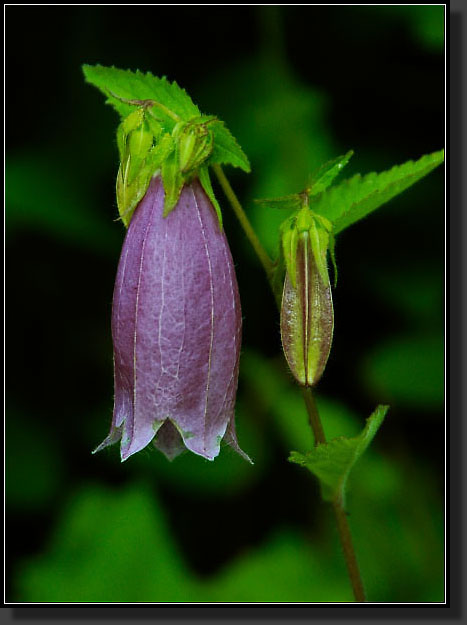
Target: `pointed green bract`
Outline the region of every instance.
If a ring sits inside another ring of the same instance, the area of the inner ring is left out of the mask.
[[[444,159],[444,149],[425,156],[416,161],[409,161],[402,165],[396,166],[384,172],[378,173],[371,173],[364,176],[357,175],[329,189],[319,196],[313,204],[313,210],[329,219],[333,224],[334,235],[339,233],[375,210],[422,178],[442,163]]]
[[[144,112],[139,109],[131,113],[120,125],[117,131],[117,141],[120,157],[120,164],[117,176],[116,190],[117,196],[117,202],[119,213],[126,226],[129,222],[137,204],[143,197],[151,176],[151,171],[145,161],[152,147],[153,137],[144,120]]]
[[[199,180],[204,190],[211,201],[216,211],[217,216],[219,221],[219,226],[222,231],[223,225],[222,214],[220,206],[214,194],[211,183],[208,167],[206,166],[199,169]]]
[[[163,214],[165,218],[177,204],[184,182],[183,176],[180,171],[178,157],[178,150],[176,149],[167,157],[162,165],[162,177],[165,194]]]
[[[296,257],[298,237],[301,233],[308,232],[312,252],[322,281],[325,286],[329,285],[329,280],[327,268],[327,254],[331,233],[332,225],[328,220],[316,214],[308,207],[306,198],[301,194],[302,207],[284,222],[281,227],[281,245],[287,271],[292,284],[295,288],[296,280]]]
[[[347,164],[354,153],[353,150],[349,150],[346,154],[329,161],[319,168],[311,177],[311,182],[307,190],[310,197],[319,194],[329,187],[337,176]]]
[[[345,490],[348,477],[352,468],[370,444],[384,419],[389,407],[380,404],[367,420],[365,427],[358,436],[350,438],[342,437],[336,438],[326,443],[320,444],[306,454],[292,451],[288,460],[306,467],[319,479],[323,499],[327,501],[334,501],[339,498],[345,501]]]
[[[157,142],[152,130],[153,126],[147,122],[147,116],[145,110],[141,107],[136,109],[122,121],[117,130],[117,141],[120,158],[120,164],[117,177],[116,189],[118,210],[123,223],[127,227],[138,203],[144,196],[152,176],[161,166],[164,161],[174,149],[174,143],[169,132],[157,137]]]
[[[179,166],[182,174],[187,174],[198,169],[209,157],[213,150],[213,135],[209,130],[208,125],[212,118],[208,117],[205,118],[201,117],[190,122],[177,125],[179,132],[174,132],[174,136],[177,140],[179,153]]]

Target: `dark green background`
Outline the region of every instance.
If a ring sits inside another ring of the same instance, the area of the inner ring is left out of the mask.
[[[240,228],[219,191],[226,229],[237,269],[244,319],[244,335],[236,423],[241,445],[256,461],[251,467],[226,447],[213,464],[188,453],[171,464],[149,448],[121,465],[116,446],[94,457],[90,452],[107,434],[112,412],[112,350],[109,324],[113,283],[124,232],[117,219],[114,184],[118,164],[115,137],[117,117],[96,90],[83,82],[81,63],[98,63],[166,75],[185,87],[203,112],[223,118],[251,159],[252,174],[229,171],[231,181],[269,252],[275,252],[277,224],[286,216],[254,205],[252,199],[301,190],[311,169],[352,147],[356,152],[344,175],[382,170],[444,147],[443,7],[118,7],[20,7],[6,6],[7,187],[6,192],[7,317],[7,600],[20,602],[103,601],[199,602],[348,601],[352,598],[331,512],[319,499],[319,491],[310,474],[286,461],[290,449],[304,451],[312,445],[299,393],[281,358],[278,315],[263,275]],[[334,292],[335,336],[329,363],[317,392],[327,436],[356,434],[378,402],[392,407],[373,445],[353,473],[347,508],[370,601],[430,602],[443,600],[444,423],[443,356],[444,174],[441,168],[337,239],[338,285]]]

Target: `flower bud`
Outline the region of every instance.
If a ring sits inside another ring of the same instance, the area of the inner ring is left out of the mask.
[[[197,124],[186,124],[180,132],[179,141],[179,165],[181,173],[186,173],[196,169],[209,157],[213,149],[213,137],[205,125],[207,124],[199,123]]]
[[[309,209],[305,207],[282,236],[287,269],[283,291],[281,310],[281,333],[283,349],[289,366],[296,380],[303,386],[314,386],[322,375],[329,356],[333,331],[333,310],[331,290],[326,263],[326,256],[329,237],[327,230],[316,222]]]
[[[237,385],[241,334],[241,313],[237,283],[229,247],[212,205],[198,180],[184,185],[175,208],[163,218],[164,188],[160,176],[152,178],[145,195],[133,214],[123,246],[115,285],[112,314],[112,333],[114,349],[115,396],[113,419],[110,434],[96,451],[121,439],[121,455],[122,461],[152,443],[170,459],[187,449],[210,460],[218,455],[222,438],[249,461],[237,443],[234,420],[234,408]]]

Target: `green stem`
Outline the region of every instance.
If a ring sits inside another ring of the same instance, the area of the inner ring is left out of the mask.
[[[364,589],[352,539],[351,533],[346,514],[341,497],[339,496],[332,503],[339,535],[348,572],[356,602],[365,602],[366,600]],[[318,409],[310,386],[302,389],[307,412],[315,440],[315,446],[326,443],[326,440]]]
[[[336,519],[338,531],[354,595],[357,602],[365,602],[366,600],[361,577],[352,540],[350,529],[341,498],[337,498],[333,503],[333,507]],[[213,168],[226,196],[239,220],[259,259],[265,271],[274,293],[274,288],[272,280],[273,270],[273,263],[262,246],[222,169],[219,165],[215,164]],[[324,431],[317,406],[311,388],[305,386],[302,390],[305,404],[315,439],[315,445],[326,443]]]
[[[251,225],[240,203],[233,190],[220,165],[214,163],[213,169],[222,188],[236,215],[244,231],[255,251],[266,273],[269,282],[271,283],[273,271],[273,263],[269,256],[263,247]]]
[[[326,440],[323,428],[317,406],[312,392],[310,387],[303,387],[302,390],[305,403],[311,427],[313,431],[315,441],[315,445],[321,444],[326,442]]]
[[[342,547],[355,599],[358,602],[366,602],[366,597],[353,543],[352,537],[345,510],[340,497],[333,502],[333,506]]]

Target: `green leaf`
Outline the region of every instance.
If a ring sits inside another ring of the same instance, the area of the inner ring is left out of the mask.
[[[236,140],[222,121],[216,120],[208,125],[213,134],[214,140],[214,145],[212,154],[209,160],[209,164],[229,164],[235,167],[239,167],[244,171],[248,173],[252,170],[248,159]]]
[[[312,207],[314,211],[328,218],[334,224],[333,233],[336,234],[364,217],[409,187],[442,163],[444,159],[444,150],[424,156],[417,161],[409,161],[402,165],[396,166],[387,171],[379,173],[371,173],[364,176],[357,175],[326,191],[317,198]]]
[[[248,159],[224,123],[213,116],[203,116],[186,92],[174,82],[170,83],[165,77],[159,78],[149,73],[136,72],[110,67],[83,65],[83,71],[87,81],[102,91],[107,96],[107,103],[112,105],[124,120],[117,133],[117,142],[122,161],[126,135],[131,136],[145,119],[144,130],[153,135],[157,146],[160,136],[170,132],[177,146],[176,155],[166,155],[168,162],[161,163],[166,194],[165,215],[176,205],[181,189],[187,178],[207,163],[229,164],[249,172],[250,166]],[[130,144],[131,170],[122,179],[120,199],[124,196],[125,203],[119,202],[119,212],[125,216],[125,222],[129,221],[132,212],[144,193],[152,173],[147,166],[144,171],[140,171],[144,156],[137,160]],[[205,174],[202,174],[207,193],[211,198],[219,215],[220,210]],[[140,180],[133,184],[137,172]],[[150,146],[145,144],[146,153]],[[181,174],[175,170],[179,167]]]
[[[254,202],[261,205],[266,205],[276,209],[287,210],[298,210],[302,207],[307,194],[309,197],[321,194],[333,181],[349,161],[354,152],[351,150],[344,155],[331,160],[320,167],[310,176],[310,181],[306,189],[301,193],[290,194],[280,197],[259,199],[255,199]]]
[[[358,436],[352,438],[340,437],[323,444],[319,444],[312,450],[306,454],[292,451],[288,460],[306,467],[320,480],[323,500],[332,501],[338,498],[345,499],[345,486],[351,470],[371,442],[380,426],[389,408],[388,406],[379,405],[373,413],[367,420],[365,428]]]
[[[316,172],[312,174],[310,187],[308,191],[308,195],[311,196],[317,195],[322,192],[328,187],[329,187],[336,177],[347,164],[354,153],[352,149],[345,154],[329,161],[319,168]]]
[[[159,78],[154,76],[149,72],[145,73],[138,71],[123,70],[113,67],[83,65],[83,71],[87,81],[102,91],[107,97],[107,103],[113,106],[122,117],[129,115],[134,109],[134,105],[122,101],[118,97],[130,100],[154,100],[184,121],[200,115],[199,109],[193,102],[188,94],[174,82],[169,82],[165,77]],[[160,120],[166,130],[172,130],[175,124],[174,118],[165,110],[158,108],[152,108],[153,112]]]

